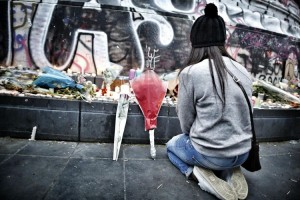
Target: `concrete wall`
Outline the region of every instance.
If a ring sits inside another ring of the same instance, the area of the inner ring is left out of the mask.
[[[36,139],[66,140],[73,141],[113,142],[114,138],[115,123],[117,103],[97,102],[88,103],[80,101],[74,101],[58,99],[43,99],[32,97],[22,97],[0,96],[0,136],[6,136],[26,138],[30,138],[32,133],[33,127],[37,125]],[[299,110],[292,109],[288,110],[278,109],[271,110],[265,109],[254,109],[254,121],[257,137],[259,141],[278,141],[296,139],[300,139],[300,114]],[[156,143],[162,144],[166,142],[174,136],[181,133],[179,121],[174,106],[167,105],[163,105],[159,113],[157,124],[157,129],[155,129],[155,137]],[[149,135],[144,129],[144,118],[138,104],[130,104],[126,125],[123,137],[123,143],[149,143]]]
[[[243,64],[255,77],[273,82],[274,84],[278,83],[286,71],[291,73],[285,75],[290,78],[298,78],[298,71],[297,64],[300,58],[300,22],[298,5],[293,0],[271,0],[267,1],[251,0],[188,0],[184,1],[176,0],[48,0],[0,0],[0,64],[5,66],[14,65],[21,65],[36,68],[47,66],[55,67],[61,70],[71,69],[74,71],[100,74],[107,66],[123,66],[122,75],[128,75],[129,68],[144,68],[148,50],[159,50],[155,71],[160,74],[171,72],[178,68],[182,68],[190,52],[189,33],[193,21],[202,14],[206,3],[213,2],[219,7],[219,14],[226,20],[227,30],[227,39],[226,46],[231,55]]]

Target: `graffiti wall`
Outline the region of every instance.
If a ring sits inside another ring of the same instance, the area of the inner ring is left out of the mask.
[[[147,49],[158,49],[155,71],[160,74],[172,72],[176,69],[184,67],[190,52],[189,32],[194,20],[203,14],[204,8],[207,3],[214,2],[219,8],[219,14],[224,18],[227,28],[227,39],[226,46],[231,55],[240,62],[257,78],[267,80],[275,84],[283,78],[289,79],[298,78],[298,65],[300,57],[300,27],[299,6],[292,0],[263,1],[231,0],[188,0],[184,1],[178,0],[52,0],[28,0],[18,1],[14,0],[4,1],[0,0],[0,64],[4,66],[17,65],[33,68],[41,68],[45,66],[50,66],[60,70],[70,70],[74,72],[101,74],[108,66],[119,66],[123,68],[121,75],[127,75],[131,68],[142,69],[146,66]]]

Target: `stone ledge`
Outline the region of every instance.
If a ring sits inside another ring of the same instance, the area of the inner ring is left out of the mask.
[[[113,142],[114,138],[115,120],[115,114],[117,107],[117,103],[113,102],[103,102],[97,101],[90,103],[82,101],[45,98],[4,96],[0,96],[0,136],[7,136],[23,138],[30,138],[34,126],[37,126],[37,130],[36,139],[63,140],[70,141]],[[259,141],[278,141],[296,139],[300,139],[300,111],[296,109],[254,109],[254,118],[256,134]],[[123,143],[138,143],[143,144],[149,143],[149,135],[144,129],[144,118],[138,104],[130,104],[127,121],[123,137]],[[157,121],[158,126],[155,130],[155,135],[156,143],[161,144],[166,142],[175,135],[180,133],[180,126],[174,106],[162,105]]]

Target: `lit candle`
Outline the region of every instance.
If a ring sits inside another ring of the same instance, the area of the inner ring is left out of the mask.
[[[109,96],[111,95],[110,92],[111,91],[110,84],[106,84],[106,90],[107,88],[106,95]]]
[[[135,75],[135,77],[139,77],[141,75],[142,71],[141,69],[137,69]]]
[[[134,69],[130,69],[129,74],[129,80],[130,80],[134,79],[136,74],[136,70]]]
[[[113,96],[113,100],[118,100],[119,98],[119,96],[120,94],[116,92],[111,92],[113,93],[112,98]]]
[[[67,72],[68,75],[72,75],[72,69],[68,69]]]
[[[124,84],[122,85],[121,86],[121,93],[126,94],[130,94],[130,89],[128,84]]]
[[[118,93],[120,92],[120,87],[116,86],[115,88],[115,92]]]

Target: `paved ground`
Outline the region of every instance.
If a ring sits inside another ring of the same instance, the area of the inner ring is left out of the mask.
[[[64,200],[74,199],[78,200],[89,199],[104,199],[115,200],[119,199],[132,200],[165,200],[197,200],[201,199],[205,200],[216,199],[215,197],[201,190],[194,181],[188,180],[168,161],[164,145],[157,145],[157,160],[151,160],[149,156],[149,145],[123,145],[120,154],[118,161],[112,161],[113,144],[85,143],[50,141],[30,141],[22,139],[0,138],[0,200],[10,199],[21,200],[59,199]],[[263,169],[255,173],[244,172],[249,185],[249,195],[247,199],[254,200],[269,199],[273,200],[292,199],[299,199],[300,195],[300,141],[289,141],[277,143],[261,143],[261,162]]]

